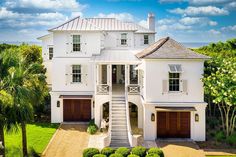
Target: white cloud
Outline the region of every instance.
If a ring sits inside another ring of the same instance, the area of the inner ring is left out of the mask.
[[[96,16],[94,17],[101,18],[115,18],[122,21],[134,21],[134,16],[132,14],[128,13],[123,12],[125,13],[121,13],[115,14],[117,13],[112,13],[108,14],[100,13]]]
[[[72,18],[79,17],[77,16],[83,17],[83,13],[81,12],[72,12],[71,14],[71,18]]]
[[[216,26],[218,23],[215,21],[209,21],[209,25],[212,26]]]
[[[0,19],[13,18],[17,18],[21,15],[18,13],[17,13],[7,10],[7,8],[3,7],[1,8],[0,9]]]
[[[208,31],[210,34],[215,35],[220,35],[221,33],[222,32],[212,29]]]
[[[174,23],[176,20],[175,19],[171,19],[165,18],[166,19],[161,19],[156,22],[161,25],[170,24]]]
[[[179,23],[175,23],[173,24],[165,25],[161,25],[157,26],[157,30],[163,31],[167,31],[180,30],[189,30],[193,27],[191,26],[187,26]]]
[[[202,5],[217,4],[223,4],[228,3],[234,0],[190,0],[189,3],[195,5]]]
[[[47,9],[52,9],[56,10],[65,9],[70,9],[72,10],[79,9],[81,10],[86,7],[86,5],[82,5],[78,2],[75,0],[6,0],[6,3],[5,3],[7,7],[14,8],[18,7],[25,8],[30,8]]]
[[[146,20],[141,20],[141,22],[140,20],[138,24],[146,28],[148,28],[148,25]]]
[[[172,3],[179,2],[177,3],[186,2],[189,0],[159,0],[160,3]]]
[[[236,1],[229,3],[225,5],[225,8],[231,10],[236,10]]]
[[[191,7],[188,7],[184,9],[178,8],[171,10],[169,10],[170,13],[181,14],[186,16],[187,15],[193,16],[202,15],[210,16],[211,14],[211,16],[224,15],[228,15],[229,13],[228,11],[223,8],[219,8],[214,6],[209,6],[195,7],[189,6]]]
[[[181,21],[179,22],[185,25],[193,25],[206,26],[204,25],[216,26],[218,23],[216,21],[212,21],[205,17],[184,17],[182,18],[178,21]]]
[[[67,20],[67,17],[64,15],[60,13],[56,12],[54,13],[40,13],[36,14],[35,18],[39,20],[52,20],[56,21],[61,20]]]
[[[231,26],[223,27],[222,26],[221,30],[226,31],[236,31],[236,25]]]

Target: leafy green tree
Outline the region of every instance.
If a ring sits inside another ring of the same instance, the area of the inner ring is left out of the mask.
[[[233,134],[235,128],[236,114],[236,58],[226,58],[228,59],[223,59],[221,64],[216,68],[218,69],[212,69],[212,70],[211,74],[206,76],[203,80],[205,87],[205,91],[208,91],[208,95],[209,93],[213,99],[213,103],[217,104],[220,112],[223,130],[226,134],[226,136]]]
[[[2,151],[2,155],[5,156],[5,143],[4,132],[4,128],[8,128],[7,129],[8,132],[12,127],[12,125],[16,125],[17,124],[11,122],[15,122],[11,120],[13,119],[10,119],[10,113],[12,112],[8,112],[11,110],[13,102],[13,100],[12,96],[5,91],[6,90],[1,90],[0,93],[0,140],[2,143],[3,148]]]

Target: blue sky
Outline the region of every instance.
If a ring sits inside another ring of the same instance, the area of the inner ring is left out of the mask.
[[[236,0],[0,0],[0,41],[18,41],[22,42],[37,41],[37,37],[47,34],[47,30],[64,22],[69,19],[79,15],[83,17],[114,17],[120,20],[131,21],[138,23],[145,27],[147,15],[150,12],[154,13],[156,17],[156,38],[158,39],[162,37],[169,36],[181,42],[207,42],[224,41],[228,39],[236,37]]]

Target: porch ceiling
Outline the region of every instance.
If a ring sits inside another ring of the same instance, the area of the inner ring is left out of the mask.
[[[94,62],[107,63],[136,63],[140,63],[140,60],[135,56],[135,52],[136,54],[138,50],[126,50],[122,49],[116,50],[111,50],[106,49],[108,50],[102,50],[100,55],[94,55],[92,58],[92,59]]]

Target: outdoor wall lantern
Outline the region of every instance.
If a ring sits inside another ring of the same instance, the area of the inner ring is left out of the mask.
[[[199,122],[199,116],[196,112],[195,117],[195,122]]]
[[[151,121],[155,121],[155,114],[153,112],[151,115]]]
[[[57,103],[57,107],[60,107],[60,101],[58,99]]]

